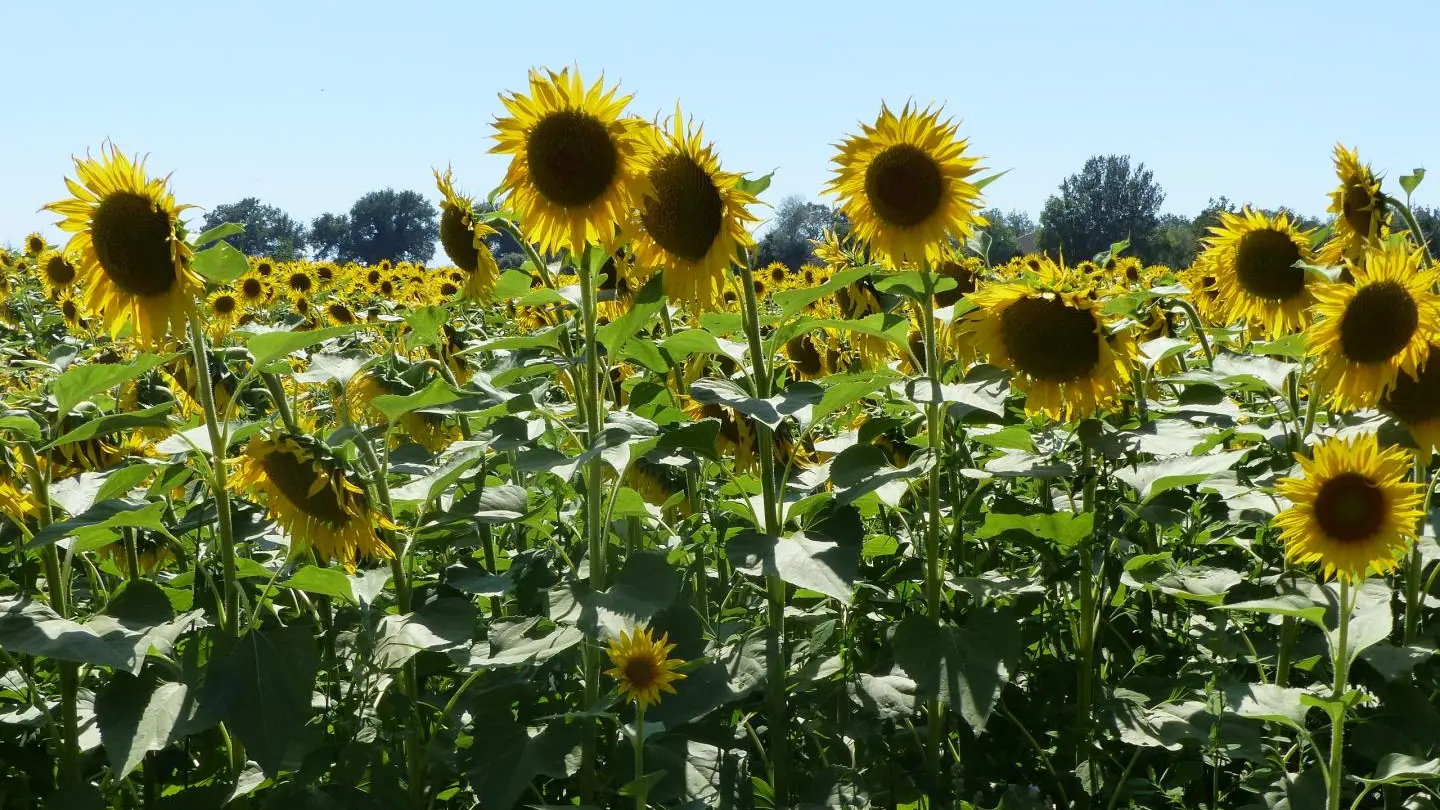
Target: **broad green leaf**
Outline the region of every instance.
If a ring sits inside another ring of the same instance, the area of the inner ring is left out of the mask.
[[[1217,609],[1295,617],[1323,627],[1326,610],[1323,605],[1318,605],[1312,600],[1302,594],[1292,593],[1270,598],[1218,605]]]
[[[187,710],[192,695],[184,683],[154,682],[149,679],[117,674],[109,679],[96,696],[95,706],[102,743],[117,778],[124,778],[143,761],[145,754],[163,749],[177,739],[177,730]]]
[[[53,391],[59,412],[66,415],[79,403],[97,394],[108,390],[138,377],[162,362],[165,358],[152,354],[141,354],[126,363],[89,364],[70,367],[53,382]]]
[[[583,632],[574,627],[559,626],[536,617],[500,622],[492,625],[488,641],[477,646],[477,657],[472,659],[473,664],[480,667],[502,667],[540,664],[559,654],[580,644],[584,638]]]
[[[1284,393],[1286,380],[1290,375],[1297,372],[1299,368],[1298,364],[1279,361],[1267,357],[1226,353],[1222,352],[1215,357],[1212,369],[1228,384],[1248,384],[1253,385],[1257,382],[1277,393]]]
[[[696,353],[713,354],[727,354],[722,349],[716,338],[708,332],[702,329],[686,329],[674,333],[661,342],[660,347],[673,361],[677,363]]]
[[[200,248],[222,239],[243,234],[245,229],[241,223],[227,222],[216,226],[201,233],[193,242],[193,247]]]
[[[830,415],[884,388],[897,378],[892,371],[863,371],[833,376],[821,382],[825,389],[819,403],[814,406],[811,417],[813,422],[818,422]]]
[[[162,427],[168,425],[167,415],[174,407],[173,403],[166,402],[137,412],[111,414],[84,422],[77,428],[63,435],[40,450],[42,451],[95,437],[143,427]]]
[[[736,188],[743,192],[757,197],[770,187],[774,172],[773,171],[760,177],[752,178],[747,175],[742,175],[736,182]]]
[[[893,720],[900,721],[913,716],[917,708],[916,683],[901,672],[877,677],[862,672],[857,680],[849,685],[851,700],[868,713],[881,720]]]
[[[0,418],[0,432],[12,432],[33,443],[39,443],[43,437],[42,429],[33,417],[23,412],[11,411],[4,416]]]
[[[621,317],[597,330],[596,339],[613,355],[620,355],[627,345],[641,329],[659,315],[665,303],[661,274],[655,274],[636,295],[631,305]]]
[[[408,395],[383,395],[375,398],[371,405],[393,424],[406,414],[419,410],[445,405],[460,399],[460,395],[442,379],[437,377],[433,379],[424,389]]]
[[[1364,781],[1371,785],[1408,783],[1431,780],[1440,777],[1440,759],[1431,759],[1427,760],[1398,753],[1392,753],[1385,756],[1377,765],[1374,775]]]
[[[1297,360],[1303,357],[1307,350],[1305,333],[1301,332],[1285,336],[1274,341],[1253,343],[1250,347],[1250,354],[1262,356],[1279,356]]]
[[[213,284],[222,285],[235,281],[247,272],[249,268],[247,257],[240,251],[223,241],[195,254],[192,267],[202,277]]]
[[[1023,425],[1009,425],[996,429],[990,430],[976,429],[969,432],[969,438],[978,444],[999,449],[1005,449],[1018,450],[1033,453],[1037,451],[1033,436]]]
[[[292,744],[299,740],[312,710],[311,698],[320,661],[319,646],[308,626],[294,626],[251,631],[233,643],[233,647],[211,660],[203,700],[213,710],[218,711],[232,733],[244,743],[247,756],[256,761],[270,777],[278,774]]]
[[[255,367],[263,367],[273,361],[289,355],[294,352],[321,344],[328,340],[350,334],[360,329],[359,325],[352,324],[298,332],[292,331],[274,331],[255,334],[248,339],[247,347],[253,356]]]
[[[634,626],[647,624],[652,618],[672,605],[680,592],[681,581],[680,572],[658,551],[644,551],[631,553],[613,584],[603,592],[596,593],[585,587],[562,585],[550,591],[550,614],[558,623],[578,625],[586,634],[599,638],[612,637]]]
[[[449,318],[449,312],[445,307],[432,305],[406,312],[404,317],[412,332],[405,337],[406,344],[416,349],[434,345],[439,341],[441,328]]]
[[[723,404],[773,429],[778,428],[785,417],[797,415],[803,408],[813,406],[822,400],[824,392],[817,384],[803,382],[793,383],[778,395],[767,399],[754,398],[732,381],[709,378],[697,381],[691,385],[690,391],[695,400],[704,404]]]
[[[1311,707],[1303,703],[1301,698],[1305,691],[1298,688],[1287,688],[1272,684],[1254,683],[1232,685],[1225,689],[1224,694],[1227,710],[1246,718],[1282,723],[1298,729],[1303,729],[1306,715]]]
[[[145,528],[169,536],[164,520],[166,504],[162,501],[147,501],[119,498],[96,504],[80,515],[67,520],[49,525],[36,534],[26,547],[39,548],[73,535],[78,536],[83,532],[88,536],[94,536],[94,530],[117,529],[125,527]]]
[[[83,625],[61,617],[48,606],[28,599],[0,596],[0,647],[12,654],[25,654],[62,661],[74,662],[126,671],[134,665],[133,641],[125,638],[106,637]]]
[[[306,565],[298,570],[291,576],[281,583],[285,587],[306,592],[337,598],[349,603],[355,603],[356,599],[351,586],[351,578],[338,568],[323,568],[313,565]]]
[[[1218,604],[1223,601],[1228,590],[1241,583],[1244,577],[1232,569],[1209,566],[1186,566],[1157,578],[1146,584],[1174,597],[1214,604]]]
[[[925,283],[924,274],[916,269],[897,272],[886,273],[877,277],[873,282],[876,289],[883,293],[903,295],[916,300],[923,300],[925,296]],[[932,273],[935,294],[955,289],[958,286],[954,278]]]
[[[493,295],[496,300],[503,301],[517,298],[526,294],[531,290],[532,276],[528,273],[514,269],[503,271],[498,280]]]
[[[871,265],[848,269],[836,274],[824,284],[817,287],[776,292],[771,295],[771,300],[781,308],[782,319],[788,319],[797,314],[808,305],[840,289],[856,282],[876,272],[879,268]]]
[[[381,618],[377,633],[378,639],[372,659],[374,665],[385,671],[396,669],[421,651],[450,652],[468,648],[474,631],[475,609],[468,598],[442,598],[422,606],[409,615],[387,615]]]
[[[1115,477],[1134,488],[1139,494],[1142,503],[1161,493],[1174,488],[1201,484],[1212,476],[1230,470],[1248,451],[1244,449],[1196,457],[1181,457],[1146,463],[1132,469],[1123,469],[1116,472]]]
[[[1408,196],[1413,194],[1415,189],[1419,186],[1425,177],[1426,171],[1423,167],[1412,170],[1411,174],[1401,175],[1398,179],[1399,183]]]
[[[1189,340],[1169,337],[1161,337],[1144,343],[1140,347],[1144,364],[1148,370],[1167,358],[1184,353],[1189,350],[1192,344]]]
[[[736,568],[752,575],[777,576],[790,584],[832,597],[846,605],[850,605],[858,569],[861,546],[813,539],[803,531],[781,539],[753,533],[743,534],[731,539],[726,548],[726,554]]]
[[[1053,542],[1063,550],[1069,550],[1092,533],[1094,517],[1092,513],[1077,514],[1059,511],[1052,513],[1040,513],[1028,515],[1008,514],[991,512],[986,514],[985,521],[976,535],[980,540],[997,537],[1009,531],[1021,531],[1041,539]]]
[[[893,645],[896,663],[917,684],[917,697],[938,698],[964,719],[976,737],[983,732],[1005,686],[1018,669],[1024,644],[1017,619],[1009,608],[972,610],[963,627],[937,624],[933,618],[914,614],[902,620],[895,630]]]
[[[931,454],[916,454],[905,468],[897,468],[891,465],[883,450],[873,444],[856,444],[840,452],[833,460],[830,467],[830,479],[834,489],[837,504],[845,505],[871,492],[878,492],[883,501],[892,506],[898,503],[908,486],[905,481],[925,475],[933,461]]]

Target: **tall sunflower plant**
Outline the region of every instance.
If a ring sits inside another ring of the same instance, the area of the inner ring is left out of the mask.
[[[1410,199],[1348,147],[1336,148],[1330,224],[1248,206],[1219,214],[1187,267],[1163,267],[1123,242],[1101,255],[984,256],[986,170],[958,123],[937,107],[884,105],[833,146],[832,225],[794,265],[760,259],[767,180],[728,164],[688,105],[645,117],[614,80],[537,69],[519,91],[503,94],[490,145],[507,164],[492,194],[436,163],[438,263],[243,257],[227,225],[193,237],[173,182],[112,146],[78,161],[55,213],[63,239],[39,231],[0,257],[0,391],[0,796],[24,806],[82,801],[128,807],[324,801],[352,806],[918,807],[1429,807],[1440,751],[1428,698],[1440,685],[1433,471],[1440,434],[1440,297]],[[521,244],[520,264],[491,252],[502,234]]]

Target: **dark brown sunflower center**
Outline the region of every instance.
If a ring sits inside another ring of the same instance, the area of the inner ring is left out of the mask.
[[[355,319],[353,313],[347,306],[337,303],[333,303],[328,306],[327,310],[330,317],[338,323],[343,324],[348,324],[353,323]]]
[[[52,257],[46,262],[45,269],[46,277],[50,284],[57,287],[68,285],[74,281],[76,274],[74,266],[62,256],[57,255]]]
[[[328,282],[334,279],[334,271],[332,267],[328,265],[321,265],[316,270],[318,277],[322,280]]]
[[[605,124],[589,114],[574,110],[565,110],[551,113],[538,122],[527,137],[526,152],[531,180],[537,191],[551,203],[563,206],[582,206],[594,202],[610,188],[619,167],[619,154]]]
[[[440,240],[446,254],[456,266],[470,273],[476,272],[479,265],[479,249],[475,247],[473,232],[464,224],[464,213],[455,205],[442,205],[442,213],[439,229]]]
[[[788,270],[784,265],[771,268],[770,275],[772,282],[778,285],[784,282],[788,274]]]
[[[246,278],[241,283],[240,291],[245,298],[250,300],[259,299],[263,293],[263,284],[258,278]]]
[[[381,278],[381,272],[378,270],[371,270],[366,274],[367,282],[372,285],[378,284]]]
[[[261,261],[256,267],[256,272],[262,276],[268,277],[272,274],[274,269],[271,263]]]
[[[1377,199],[1365,185],[1358,183],[1349,183],[1346,187],[1342,203],[1342,214],[1346,222],[1353,230],[1362,235],[1369,237],[1377,206]]]
[[[1326,481],[1315,498],[1314,514],[1321,528],[1329,538],[1343,542],[1360,542],[1372,537],[1384,524],[1386,499],[1383,491],[1364,475],[1348,471]]]
[[[62,315],[66,321],[73,322],[78,320],[79,312],[76,304],[73,300],[65,299],[61,305]]]
[[[458,286],[451,282],[447,281],[441,284],[440,288],[440,292],[443,297],[449,297],[455,295],[459,290]]]
[[[666,251],[685,260],[698,262],[708,254],[723,226],[724,205],[720,192],[709,173],[690,157],[675,152],[660,159],[648,174],[654,190],[646,199],[640,218],[653,239]]]
[[[1384,281],[1360,288],[1346,308],[1340,324],[1340,344],[1346,358],[1354,362],[1371,363],[1388,361],[1406,347],[1419,325],[1419,312],[1416,302],[1403,284],[1395,281]]]
[[[1382,400],[1382,407],[1407,425],[1417,425],[1440,417],[1440,347],[1431,346],[1431,358],[1415,378],[1403,373],[1399,375],[1395,386]]]
[[[237,308],[237,303],[236,299],[228,295],[220,295],[215,298],[212,303],[212,308],[215,313],[222,316],[228,316],[234,313]]]
[[[328,479],[323,473],[316,471],[314,462],[304,461],[289,449],[280,449],[268,453],[261,463],[267,477],[288,500],[306,514],[333,526],[343,525],[350,517]],[[326,478],[325,484],[312,494],[311,489],[322,476]]]
[[[962,263],[946,261],[936,267],[936,271],[939,275],[952,279],[957,283],[955,288],[937,293],[935,299],[935,306],[940,307],[952,306],[960,301],[962,297],[975,291],[976,287],[976,280],[972,271]]]
[[[311,291],[313,287],[313,281],[309,275],[301,272],[291,274],[287,280],[287,283],[290,289],[298,293],[307,293]]]
[[[33,255],[41,253],[45,248],[45,244],[44,239],[37,236],[32,236],[27,239],[26,246],[27,252]]]
[[[1057,383],[1074,381],[1089,375],[1099,363],[1100,351],[1097,320],[1089,311],[1070,306],[1059,299],[1026,297],[1006,308],[1000,318],[1001,338],[1016,367],[1021,371],[1038,380]]]
[[[1241,236],[1235,258],[1235,270],[1238,282],[1243,290],[1261,299],[1279,301],[1287,300],[1301,293],[1304,288],[1304,269],[1294,266],[1301,258],[1299,248],[1288,233],[1273,229],[1261,229],[1248,232]]]
[[[91,221],[91,237],[96,255],[103,270],[111,282],[124,292],[136,296],[159,296],[168,293],[178,280],[171,251],[172,224],[169,214],[159,209],[146,197],[130,192],[116,192],[105,197],[95,209]]]
[[[645,689],[655,684],[661,672],[652,657],[645,656],[629,658],[623,669],[625,680],[633,687],[639,689]]]
[[[823,359],[817,347],[808,335],[802,335],[791,339],[786,345],[786,353],[795,366],[803,375],[812,376],[821,374],[823,370]]]
[[[866,195],[877,216],[887,225],[905,227],[917,225],[935,213],[941,202],[944,184],[940,168],[934,159],[920,148],[907,144],[899,144],[888,148],[873,159],[866,171],[865,182]]]

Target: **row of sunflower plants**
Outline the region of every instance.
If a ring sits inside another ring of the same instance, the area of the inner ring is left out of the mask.
[[[1433,454],[1440,436],[1440,293],[1408,204],[1424,173],[1402,176],[1398,197],[1350,149],[1336,148],[1330,227],[1303,232],[1286,213],[1226,213],[1189,269],[1144,265],[1118,244],[1100,257],[987,260],[981,193],[994,178],[938,109],[889,107],[839,144],[830,192],[843,215],[815,246],[816,265],[754,267],[754,232],[768,179],[723,171],[715,148],[679,108],[652,123],[629,112],[630,97],[569,71],[532,73],[527,91],[503,95],[492,148],[511,162],[488,206],[462,194],[449,170],[436,173],[446,267],[248,259],[225,242],[237,225],[191,235],[168,182],[113,146],[76,163],[67,198],[47,206],[72,236],[60,247],[35,234],[3,262],[4,406],[0,421],[0,807],[810,808],[1435,808],[1440,773]],[[503,230],[525,245],[527,264],[501,274],[485,240]]]

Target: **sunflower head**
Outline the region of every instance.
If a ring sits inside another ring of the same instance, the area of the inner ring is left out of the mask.
[[[1411,463],[1406,452],[1398,448],[1381,449],[1373,433],[1350,439],[1330,438],[1315,447],[1313,457],[1297,456],[1304,477],[1281,479],[1276,489],[1293,504],[1274,519],[1289,558],[1298,563],[1320,562],[1325,578],[1363,579],[1369,573],[1381,574],[1395,569],[1396,559],[1414,539],[1422,498],[1420,486],[1405,480]]]
[[[84,331],[88,325],[88,320],[81,304],[68,289],[57,296],[55,303],[68,330],[76,333]]]
[[[452,171],[448,166],[444,173],[433,170],[441,198],[440,241],[446,254],[456,266],[467,274],[468,282],[465,287],[467,297],[474,299],[488,298],[498,280],[499,269],[485,239],[497,233],[494,229],[476,220],[472,200],[456,192],[453,184]]]
[[[273,288],[267,279],[256,271],[251,271],[242,276],[233,283],[233,291],[238,299],[248,307],[259,308],[268,302],[273,294]]]
[[[1316,290],[1318,322],[1308,332],[1308,353],[1316,358],[1319,386],[1330,393],[1337,409],[1373,408],[1403,373],[1413,377],[1434,342],[1440,342],[1440,298],[1432,291],[1440,277],[1434,270],[1421,270],[1423,252],[1401,245],[1368,248],[1360,265],[1350,265],[1354,284],[1338,283],[1323,285]]]
[[[1334,162],[1339,185],[1330,195],[1331,203],[1327,210],[1334,216],[1332,236],[1322,248],[1318,260],[1324,264],[1338,265],[1345,260],[1357,260],[1366,248],[1388,232],[1388,221],[1385,198],[1381,191],[1381,183],[1368,165],[1360,162],[1358,152],[1337,144],[1334,151]]]
[[[1310,248],[1310,232],[1300,231],[1284,211],[1273,217],[1262,212],[1245,209],[1238,214],[1220,211],[1221,225],[1212,228],[1206,249],[1196,261],[1196,266],[1217,279],[1218,299],[1224,302],[1228,321],[1245,320],[1253,331],[1272,339],[1302,328],[1310,322],[1314,300],[1314,283],[1300,264],[1314,260]]]
[[[826,190],[841,197],[842,210],[854,225],[854,233],[882,258],[895,265],[937,257],[949,237],[968,238],[975,227],[987,224],[978,212],[980,205],[979,189],[968,179],[979,171],[978,159],[965,153],[969,142],[956,138],[956,124],[939,120],[939,110],[920,110],[907,104],[898,117],[885,105],[874,125],[862,124],[862,133],[840,143],[836,173]]]
[[[77,180],[65,180],[72,196],[44,207],[64,217],[58,227],[73,234],[64,251],[79,256],[78,270],[89,310],[102,313],[113,338],[129,325],[137,343],[154,346],[182,331],[203,283],[190,267],[193,254],[185,239],[178,213],[190,206],[177,206],[167,187],[169,178],[148,178],[142,161],[132,160],[112,145],[97,158],[75,159]]]
[[[607,652],[613,667],[605,673],[617,681],[620,692],[641,707],[658,703],[662,692],[675,694],[673,683],[686,677],[683,673],[675,671],[684,661],[670,656],[676,645],[668,643],[668,633],[655,639],[648,628],[636,628],[630,633],[621,632],[619,637],[611,640]]]
[[[40,257],[36,262],[36,266],[42,279],[47,287],[54,293],[58,293],[64,290],[68,290],[77,278],[77,269],[75,264],[61,252],[56,251]]]
[[[746,226],[757,219],[745,209],[757,199],[739,186],[740,175],[721,171],[713,146],[703,141],[703,128],[690,126],[677,106],[672,118],[664,126],[658,124],[647,131],[647,149],[641,163],[645,184],[638,208],[639,233],[634,244],[637,265],[662,268],[665,293],[674,301],[687,303],[698,311],[718,309],[731,264],[753,243]]]
[[[496,120],[496,143],[491,152],[511,155],[511,163],[501,184],[509,208],[516,212],[529,237],[545,252],[554,253],[565,247],[578,256],[587,241],[613,248],[618,226],[624,224],[645,183],[639,165],[647,125],[643,120],[623,115],[631,96],[617,96],[618,86],[606,90],[602,78],[587,88],[578,72],[530,71],[530,95],[513,94],[500,97],[507,115]]]
[[[26,255],[33,258],[40,256],[47,249],[46,240],[39,233],[33,232],[25,237],[24,247]]]
[[[205,314],[205,319],[213,334],[222,335],[226,333],[237,324],[243,312],[241,300],[234,292],[222,289],[211,294],[206,301]]]
[[[257,435],[249,441],[234,480],[235,487],[254,496],[263,496],[267,512],[298,542],[311,546],[321,558],[334,560],[351,571],[360,559],[388,559],[394,556],[389,546],[377,536],[375,526],[390,528],[388,521],[373,511],[364,490],[353,482],[341,462],[312,437],[278,432],[268,437]]]
[[[1440,344],[1432,344],[1426,351],[1426,359],[1415,373],[1401,373],[1392,388],[1384,394],[1379,404],[1380,409],[1401,422],[1411,434],[1424,457],[1440,448]]]

